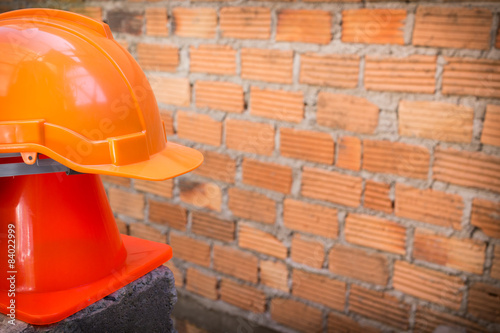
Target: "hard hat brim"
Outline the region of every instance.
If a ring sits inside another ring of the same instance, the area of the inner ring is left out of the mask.
[[[110,165],[78,165],[66,160],[63,164],[79,172],[100,174],[132,178],[157,181],[169,179],[189,172],[195,169],[201,165],[204,159],[202,154],[195,149],[170,142],[167,142],[164,150],[159,153],[152,155],[150,159],[145,161],[127,165],[120,166]]]

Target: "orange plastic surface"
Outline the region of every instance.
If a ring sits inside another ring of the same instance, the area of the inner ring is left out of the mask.
[[[68,176],[64,173],[22,176],[0,178],[0,284],[0,312],[7,313],[10,299],[14,299],[16,307],[16,318],[32,324],[41,325],[57,322],[82,309],[122,287],[164,263],[172,257],[172,251],[169,245],[144,240],[119,234],[99,176],[86,174]],[[13,224],[15,232],[15,269],[8,268],[8,226]],[[7,277],[15,274],[15,297],[8,297],[9,284]]]
[[[193,170],[202,163],[203,155],[196,150],[166,141],[166,137],[155,97],[146,76],[131,55],[114,40],[107,25],[78,14],[49,9],[27,9],[0,14],[0,125],[0,153],[19,152],[32,152],[41,153],[79,172],[105,174],[151,180],[161,180],[171,178]]]

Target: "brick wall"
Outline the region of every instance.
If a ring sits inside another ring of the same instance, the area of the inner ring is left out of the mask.
[[[237,1],[89,1],[72,9],[108,21],[117,39],[136,57],[152,82],[171,140],[198,148],[205,153],[205,165],[190,174],[158,183],[103,176],[111,202],[123,233],[172,244],[175,258],[167,264],[175,273],[178,290],[209,302],[215,309],[245,316],[258,323],[285,331],[291,328],[303,332],[376,332],[384,330],[430,332],[438,325],[456,325],[473,332],[500,331],[500,65],[499,2],[441,0],[436,2],[367,0]]]

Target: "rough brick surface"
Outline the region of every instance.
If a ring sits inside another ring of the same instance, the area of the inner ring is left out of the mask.
[[[274,223],[276,215],[276,202],[264,195],[255,192],[234,188],[228,190],[229,198],[228,205],[233,214],[239,217],[269,224]]]
[[[326,133],[310,131],[303,131],[286,128],[282,128],[280,132],[280,152],[282,156],[307,160],[320,163],[333,164],[334,156],[334,141],[330,134]]]
[[[156,242],[165,243],[167,238],[166,235],[163,234],[158,230],[150,226],[142,224],[136,223],[132,224],[130,224],[129,229],[130,233],[129,231],[130,236],[138,237],[139,238]]]
[[[500,238],[500,202],[497,202],[484,199],[477,198],[473,200],[472,207],[471,224],[480,229],[488,236],[496,238]]]
[[[261,283],[269,287],[280,290],[285,292],[289,292],[288,281],[288,272],[287,267],[284,263],[275,261],[267,260],[262,260],[260,263],[260,277]]]
[[[284,9],[279,11],[278,12],[278,21],[276,37],[277,41],[301,42],[308,43],[325,44],[329,43],[331,39],[331,31],[332,19],[330,11],[318,10],[304,10]]]
[[[230,242],[230,241],[234,240],[235,229],[235,225],[233,221],[231,221],[220,219],[210,214],[198,212],[194,212],[192,215],[192,224],[191,229],[194,233],[222,241]]]
[[[349,298],[349,309],[354,312],[384,323],[400,330],[407,330],[409,326],[409,318],[410,306],[400,301],[396,298],[383,292],[373,291],[356,285],[352,285]]]
[[[373,172],[393,174],[413,178],[419,178],[423,179],[427,178],[430,161],[430,155],[429,150],[421,146],[416,146],[398,142],[371,140],[363,140],[363,169],[369,171]]]
[[[145,16],[146,18],[146,34],[152,36],[158,37],[163,36],[168,36],[168,32],[169,32],[167,24],[167,12],[166,8],[156,7],[146,8]]]
[[[266,89],[262,89],[252,86],[250,90],[250,113],[255,116],[276,119],[282,121],[287,121],[297,123],[302,121],[304,113],[303,93],[280,90]]]
[[[455,237],[450,238],[436,234],[424,229],[417,229],[414,236],[414,241],[413,258],[435,263],[440,265],[481,275],[483,272],[486,245],[479,241],[455,238]]]
[[[192,172],[201,176],[230,183],[233,183],[235,175],[236,169],[236,161],[227,155],[211,151],[202,151],[204,158],[203,164]]]
[[[180,192],[179,196],[182,201],[201,208],[206,208],[217,211],[221,210],[222,197],[222,193],[221,189],[217,184],[209,182],[201,182],[186,180],[182,179],[179,183]]]
[[[208,243],[201,241],[179,234],[174,233],[170,233],[170,245],[177,250],[175,250],[174,258],[178,258],[184,260],[189,261],[202,266],[209,267],[210,263],[210,246]]]
[[[359,66],[360,60],[359,56],[347,55],[323,54],[306,53],[301,56],[300,79],[300,83],[315,85],[324,85],[341,88],[354,88],[358,85]]]
[[[292,169],[289,167],[274,163],[268,163],[252,159],[244,159],[242,164],[243,174],[242,182],[248,185],[255,186],[282,193],[289,193],[291,188],[292,178]]]
[[[334,313],[330,313],[328,316],[327,332],[330,333],[377,333],[381,331],[370,326],[360,324],[357,320],[351,318],[346,316]]]
[[[364,196],[364,206],[368,208],[389,213],[393,211],[393,203],[390,197],[390,186],[389,184],[372,181],[371,180],[366,182]]]
[[[241,113],[244,108],[244,102],[243,89],[241,85],[228,82],[206,81],[197,81],[195,85],[196,106],[199,108],[207,107],[213,109],[231,112]]]
[[[173,184],[173,180],[159,181],[152,182],[150,181],[142,180],[136,179],[138,180],[134,180],[134,188],[138,190],[154,194],[160,196],[168,198],[172,197]]]
[[[272,319],[287,326],[292,327],[304,333],[315,332],[319,332],[322,326],[322,315],[321,310],[318,309],[297,301],[289,299],[276,298],[271,301],[271,310],[270,310]]]
[[[500,106],[494,105],[488,105],[486,110],[486,114],[484,122],[482,134],[481,138],[481,142],[489,145],[500,146]]]
[[[275,132],[274,127],[270,124],[246,121],[247,120],[230,119],[226,119],[226,144],[228,148],[246,152],[264,155],[271,155],[274,149],[274,140]]]
[[[302,178],[302,195],[313,198],[327,201],[353,207],[359,206],[361,198],[362,184],[362,179],[358,177],[323,170],[309,167],[304,167]]]
[[[217,280],[214,275],[208,275],[195,268],[188,268],[186,274],[186,289],[194,293],[213,300],[217,299],[217,288],[216,290]]]
[[[440,141],[461,142],[467,143],[472,141],[473,123],[474,112],[472,108],[463,106],[446,103],[421,101],[410,101],[402,100],[399,105],[399,134],[403,136],[409,136],[427,138]]]
[[[197,47],[191,46],[190,49],[190,71],[193,72],[226,75],[231,75],[236,74],[236,51],[229,46],[219,45],[201,45]]]
[[[215,146],[220,145],[222,138],[222,123],[213,119],[213,118],[208,115],[198,114],[191,112],[178,111],[177,116],[177,133],[180,138],[182,138]]]
[[[292,83],[293,63],[293,51],[268,50],[262,49],[245,48],[241,50],[241,76],[245,79],[278,83]]]
[[[343,129],[349,131],[369,134],[374,133],[378,123],[379,108],[374,104],[363,98],[348,95],[327,93],[328,92],[320,92],[318,96],[318,102],[317,121],[319,125],[324,126]]]
[[[320,275],[299,270],[293,270],[292,281],[293,281],[292,290],[292,294],[296,296],[322,304],[330,308],[342,311],[344,309],[345,299],[344,295],[346,286],[344,282],[336,280]]]
[[[497,323],[500,323],[500,288],[484,283],[475,283],[470,288],[468,302],[468,312],[480,318]]]
[[[359,171],[361,166],[361,140],[356,137],[344,136],[339,139],[338,144],[338,149],[336,165],[338,167],[355,171]]]
[[[117,213],[126,215],[138,219],[144,219],[144,208],[145,202],[143,194],[139,194],[128,192],[115,188],[109,188],[108,190],[109,202],[113,211]]]
[[[343,28],[342,38],[342,42],[379,44],[395,44],[404,45],[404,21],[407,15],[406,10],[398,9],[352,9],[342,11]]]
[[[477,324],[473,322],[463,318],[445,313],[439,312],[433,309],[419,307],[416,312],[415,323],[415,331],[426,333],[433,333],[435,329],[441,326],[445,326],[449,327],[453,329],[461,330],[466,329],[467,332],[482,333],[487,331],[484,328]]]
[[[366,56],[364,83],[367,90],[421,93],[431,94],[435,92],[436,56],[413,55],[405,58]]]
[[[500,280],[500,246],[498,245],[496,245],[494,249],[494,256],[490,274],[491,277],[495,279]]]
[[[396,184],[395,215],[437,225],[449,227],[459,230],[461,229],[461,222],[464,206],[462,197],[456,195],[430,189],[422,190],[401,184]]]
[[[290,229],[318,235],[323,237],[336,238],[338,233],[338,229],[337,210],[319,205],[311,204],[289,198],[284,200],[284,216],[283,214],[284,225]]]
[[[414,45],[453,48],[480,49],[485,50],[490,48],[490,30],[493,16],[490,10],[476,8],[472,9],[464,8],[450,8],[419,6],[416,13],[415,22],[415,26],[412,41]]]
[[[174,32],[177,36],[185,37],[214,38],[216,33],[217,21],[217,12],[212,8],[186,8],[178,7],[173,9],[173,18],[175,27]]]
[[[293,261],[315,268],[322,268],[325,255],[324,245],[320,242],[308,237],[299,234],[295,234],[292,240],[291,249],[291,257]]]
[[[214,248],[214,269],[218,271],[238,278],[244,280],[255,283],[257,282],[258,274],[258,260],[255,255],[225,246],[215,245]]]
[[[165,202],[158,201],[149,199],[149,217],[150,221],[154,223],[168,226],[175,229],[182,230],[186,230],[187,222],[187,212],[185,208]]]
[[[396,261],[394,269],[394,277],[393,284],[395,289],[418,298],[422,299],[457,310],[459,309],[463,296],[464,283],[461,278],[426,268],[421,267],[401,261]]]
[[[222,37],[229,38],[254,39],[269,39],[271,31],[271,13],[269,8],[259,7],[225,7],[220,10],[220,26]]]
[[[485,154],[477,152],[470,152],[460,151],[450,148],[449,149],[438,147],[435,152],[435,156],[432,169],[433,173],[433,179],[463,186],[482,188],[496,192],[500,192],[500,157]]]
[[[238,244],[240,247],[252,250],[272,256],[283,259],[285,259],[287,255],[287,248],[276,237],[269,233],[262,231],[251,226],[246,224],[240,224],[239,231],[239,239]]]
[[[442,89],[443,94],[456,95],[469,95],[500,98],[500,87],[499,83],[500,79],[498,75],[500,68],[500,61],[483,59],[478,60],[470,58],[447,57],[444,67]]]
[[[171,78],[155,76],[150,76],[149,81],[156,97],[157,101],[160,103],[168,104],[178,106],[189,106],[191,98],[191,88],[188,79],[184,78]]]
[[[221,300],[243,309],[248,310],[254,312],[264,312],[266,304],[265,294],[261,291],[253,287],[241,284],[225,278],[221,280],[220,291]]]
[[[406,228],[394,222],[384,219],[367,215],[355,214],[349,214],[346,219],[345,232],[345,239],[350,243],[373,248],[379,250],[401,254],[405,254],[406,232]]]
[[[389,277],[389,272],[388,261],[385,256],[338,244],[331,249],[329,256],[329,270],[336,274],[375,284],[385,286]]]

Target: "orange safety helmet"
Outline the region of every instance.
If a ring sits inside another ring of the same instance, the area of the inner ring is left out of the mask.
[[[151,180],[163,180],[189,172],[201,164],[203,157],[197,150],[166,141],[166,136],[153,92],[144,73],[130,54],[113,39],[110,29],[106,24],[78,14],[55,10],[27,9],[0,14],[0,153],[21,152],[25,156],[37,155],[32,153],[41,153],[78,172],[103,174]]]

